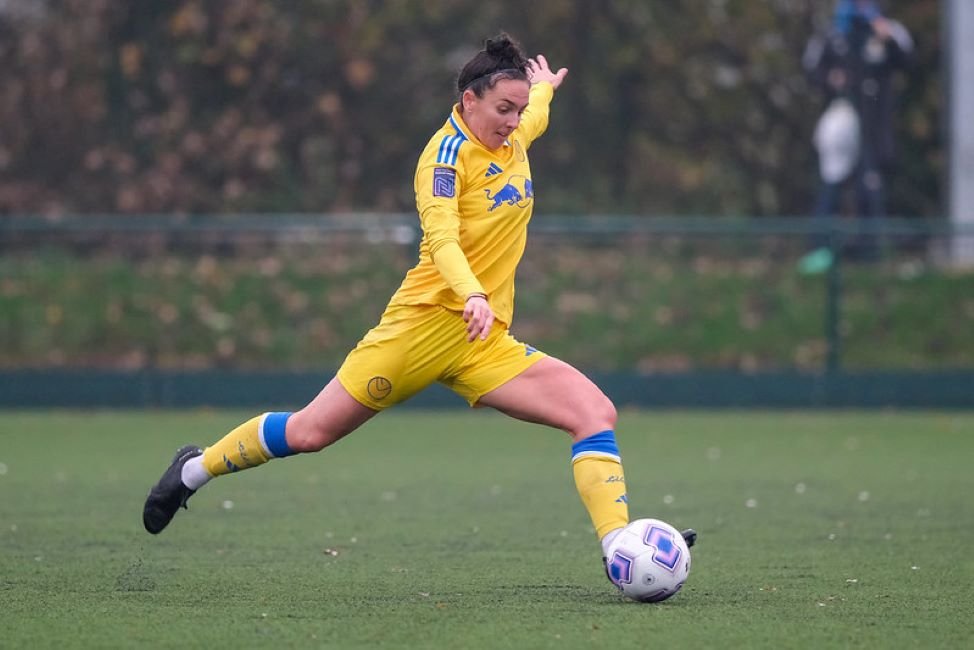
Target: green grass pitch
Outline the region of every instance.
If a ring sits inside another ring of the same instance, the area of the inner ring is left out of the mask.
[[[624,412],[618,429],[633,516],[651,516],[700,531],[690,578],[680,595],[659,605],[623,601],[602,574],[599,549],[570,477],[568,436],[483,411],[405,412],[383,414],[354,435],[323,453],[280,461],[210,483],[157,538],[141,530],[142,498],[181,443],[208,443],[251,414],[240,412],[5,412],[0,421],[0,648],[190,647],[453,648],[645,648],[651,646],[773,648],[974,648],[974,560],[974,414],[915,412]]]

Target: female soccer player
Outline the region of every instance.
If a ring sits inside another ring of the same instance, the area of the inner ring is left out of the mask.
[[[436,381],[446,385],[473,405],[491,407],[516,418],[562,429],[572,437],[572,466],[576,486],[604,546],[629,521],[623,470],[615,438],[616,408],[594,383],[572,366],[516,340],[508,330],[512,319],[515,271],[524,249],[535,196],[527,151],[547,127],[550,100],[569,72],[564,67],[553,73],[543,55],[529,59],[505,33],[492,40],[464,66],[458,77],[458,102],[420,156],[414,180],[417,207],[423,231],[418,264],[410,270],[379,321],[347,357],[334,379],[304,408],[292,413],[265,413],[245,422],[210,447],[183,446],[147,498],[143,516],[145,528],[153,535],[163,530],[192,494],[212,478],[294,454],[320,451],[347,435],[381,411],[404,400]]]

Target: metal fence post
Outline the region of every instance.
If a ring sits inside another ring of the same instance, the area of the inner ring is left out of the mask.
[[[827,345],[826,368],[826,374],[836,374],[841,369],[841,276],[842,234],[830,218],[828,230],[828,238],[830,251],[832,255],[832,263],[829,267],[826,276],[826,294],[825,333]]]

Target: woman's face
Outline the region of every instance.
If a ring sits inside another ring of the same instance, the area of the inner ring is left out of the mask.
[[[462,115],[464,121],[475,136],[489,149],[494,150],[499,149],[507,138],[518,126],[522,112],[528,104],[530,84],[526,80],[502,79],[484,93],[483,97],[478,97],[472,90],[465,90],[461,98],[463,110]]]

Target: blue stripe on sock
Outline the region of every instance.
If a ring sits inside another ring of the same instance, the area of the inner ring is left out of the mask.
[[[263,424],[264,440],[269,450],[275,458],[280,458],[295,454],[288,445],[286,441],[285,433],[287,420],[291,416],[291,412],[272,412],[267,414]]]
[[[571,454],[573,458],[579,453],[592,452],[600,452],[619,456],[619,450],[612,430],[606,430],[577,442],[572,445]]]

